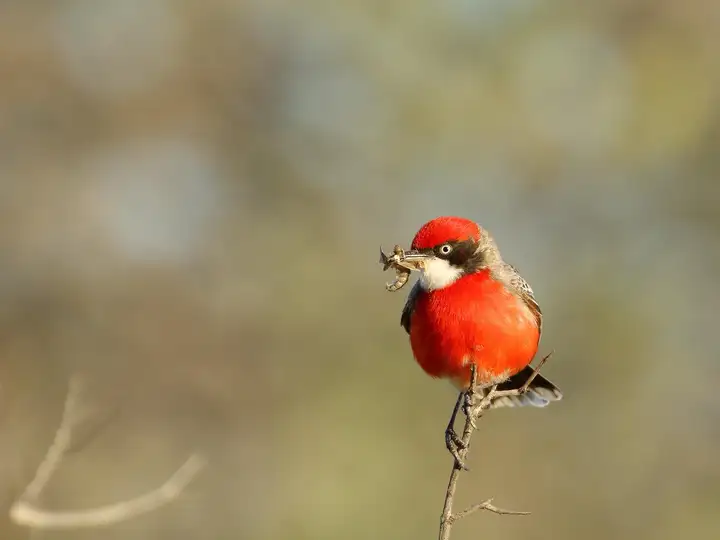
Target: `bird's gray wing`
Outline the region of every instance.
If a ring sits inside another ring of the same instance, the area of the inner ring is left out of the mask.
[[[507,263],[504,263],[505,268],[503,270],[505,281],[508,287],[520,297],[529,308],[535,317],[539,331],[542,332],[542,311],[534,296],[533,290],[527,281],[523,278],[515,267]]]

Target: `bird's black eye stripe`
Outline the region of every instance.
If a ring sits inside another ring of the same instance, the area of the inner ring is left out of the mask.
[[[436,256],[447,260],[452,264],[458,266],[463,266],[474,254],[478,244],[472,239],[467,239],[469,240],[447,242],[436,247],[434,251]]]

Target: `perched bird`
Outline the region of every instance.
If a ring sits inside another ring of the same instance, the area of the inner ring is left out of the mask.
[[[417,362],[428,375],[449,380],[459,389],[467,389],[471,379],[471,365],[475,364],[479,393],[498,383],[498,390],[514,390],[523,386],[534,371],[530,365],[537,351],[542,329],[542,313],[531,288],[514,267],[504,261],[491,235],[471,220],[458,217],[438,217],[423,225],[414,237],[410,249],[401,255],[402,267],[419,271],[420,277],[411,290],[401,315],[401,324],[408,333],[413,354]],[[552,382],[537,374],[524,394],[500,397],[493,401],[491,407],[543,406],[562,398],[562,393]]]

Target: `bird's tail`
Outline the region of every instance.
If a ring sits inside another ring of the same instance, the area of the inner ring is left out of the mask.
[[[552,401],[558,401],[562,399],[563,395],[559,388],[550,381],[539,374],[537,374],[524,394],[513,396],[507,396],[494,399],[490,408],[515,407],[528,406],[541,407],[545,407]],[[502,383],[498,385],[497,391],[518,389],[523,386],[534,371],[532,367],[528,366]]]

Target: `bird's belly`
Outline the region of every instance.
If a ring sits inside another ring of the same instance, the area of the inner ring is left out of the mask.
[[[489,285],[472,296],[476,301],[460,301],[463,297],[444,290],[435,291],[418,299],[412,317],[410,339],[415,358],[424,371],[431,376],[451,379],[456,385],[465,386],[470,380],[470,364],[476,363],[479,383],[493,384],[513,375],[529,364],[537,351],[539,332],[533,315],[521,300],[499,286]]]

